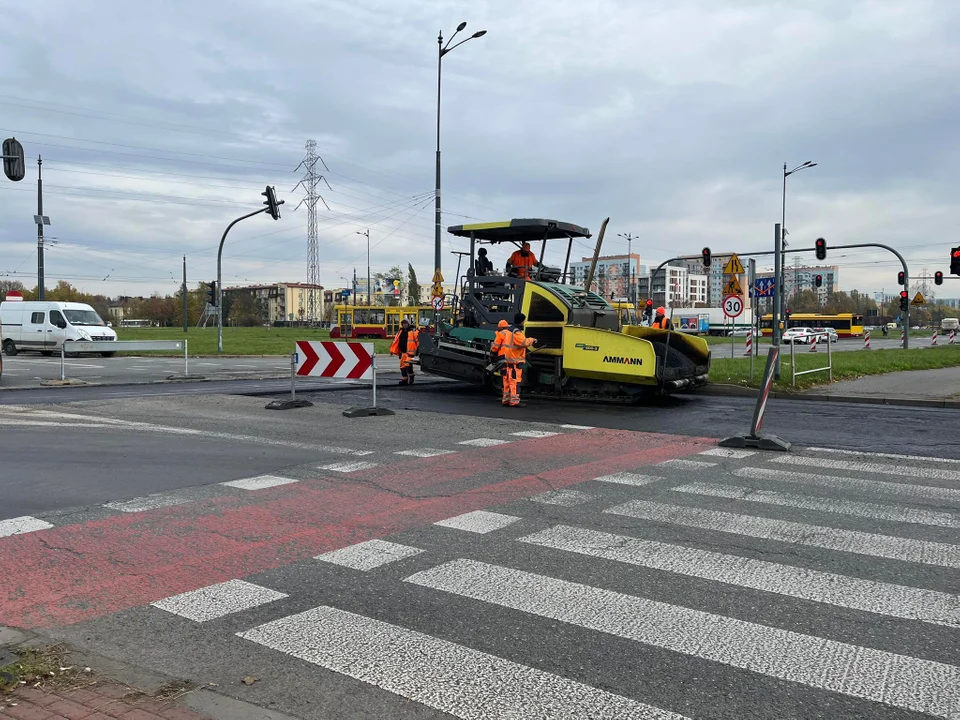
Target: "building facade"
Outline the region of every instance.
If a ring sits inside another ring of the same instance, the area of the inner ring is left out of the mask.
[[[254,304],[254,311],[260,321],[271,325],[309,322],[308,312],[310,293],[314,294],[317,311],[316,322],[322,321],[325,296],[323,286],[304,283],[277,283],[268,285],[254,285],[225,288],[223,292],[231,297],[231,303],[235,304],[241,295],[246,294],[252,297]]]
[[[598,259],[593,281],[590,289],[608,300],[613,299],[635,300],[639,297],[637,283],[642,274],[639,254],[603,256]],[[593,257],[585,257],[579,262],[571,262],[569,271],[571,284],[581,287],[585,285]]]

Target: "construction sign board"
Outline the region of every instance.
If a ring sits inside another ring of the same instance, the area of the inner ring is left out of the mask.
[[[738,256],[734,253],[730,258],[726,264],[723,271],[724,274],[731,275],[743,274],[745,270]]]
[[[910,304],[917,305],[922,305],[927,303],[921,292],[917,292],[917,293]]]
[[[723,291],[723,295],[743,295],[742,287],[736,275],[732,275],[724,286]]]

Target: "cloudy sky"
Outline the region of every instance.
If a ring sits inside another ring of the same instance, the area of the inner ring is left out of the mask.
[[[21,184],[0,178],[0,275],[36,284],[36,155],[43,155],[44,213],[50,216],[47,285],[63,278],[90,292],[141,294],[176,291],[184,253],[191,283],[215,278],[216,243],[230,220],[259,206],[264,183],[273,184],[286,202],[280,221],[258,215],[233,229],[224,254],[224,284],[306,280],[306,212],[297,182],[306,139],[314,139],[327,168],[318,218],[322,283],[341,287],[354,270],[365,275],[366,241],[356,231],[370,230],[373,272],[411,261],[424,281],[432,271],[437,31],[449,35],[461,20],[488,33],[445,56],[443,110],[444,224],[538,216],[576,222],[595,230],[610,216],[604,254],[627,250],[618,233],[632,233],[644,263],[653,264],[674,253],[768,250],[780,215],[782,164],[819,163],[788,179],[786,222],[792,247],[810,246],[819,235],[832,244],[881,241],[904,252],[914,275],[945,268],[949,245],[956,244],[960,102],[960,4],[952,0],[474,0],[160,0],[150,3],[110,0],[0,0],[5,21],[0,32],[0,135],[17,135],[32,161]],[[841,288],[893,291],[898,266],[884,251],[834,251],[827,258],[841,267]],[[458,239],[444,234],[444,261],[451,277]],[[939,289],[942,297],[960,297],[959,283]]]

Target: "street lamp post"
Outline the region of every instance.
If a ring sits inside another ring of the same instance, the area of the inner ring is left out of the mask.
[[[369,228],[362,232],[359,231],[355,234],[365,235],[367,242],[367,303],[369,307],[371,304],[371,278],[370,255],[370,243]]]
[[[632,262],[632,241],[633,237],[631,233],[618,233],[618,236],[626,239],[628,243],[628,300],[636,307],[636,295],[634,291],[634,276]]]
[[[486,34],[486,30],[481,30],[451,46],[450,44],[459,32],[465,29],[467,23],[462,21],[444,46],[442,31],[438,34],[438,59],[436,149],[435,218],[435,273],[439,274],[441,266],[441,163],[440,134],[441,82],[442,60],[445,55],[469,40],[481,37]]]
[[[780,327],[780,319],[784,315],[785,290],[784,286],[785,274],[781,254],[786,247],[785,238],[787,233],[785,227],[785,212],[786,178],[799,171],[815,167],[817,163],[810,161],[806,162],[788,171],[786,162],[783,166],[782,202],[781,215],[781,221],[775,242],[775,269],[774,274],[775,278],[774,295],[775,299],[773,313],[773,345],[779,345],[781,336]],[[775,371],[775,377],[780,378],[780,366],[778,355]]]

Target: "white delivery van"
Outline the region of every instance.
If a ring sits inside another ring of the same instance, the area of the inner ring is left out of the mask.
[[[943,318],[941,322],[941,331],[956,331],[960,330],[960,319],[956,318]]]
[[[3,352],[8,355],[16,355],[19,351],[32,350],[48,356],[60,350],[62,344],[66,343],[64,350],[69,352],[69,343],[73,341],[116,341],[117,335],[100,317],[92,307],[84,303],[45,301],[8,301],[0,302],[0,337]],[[113,356],[115,352],[101,352],[104,357]]]

